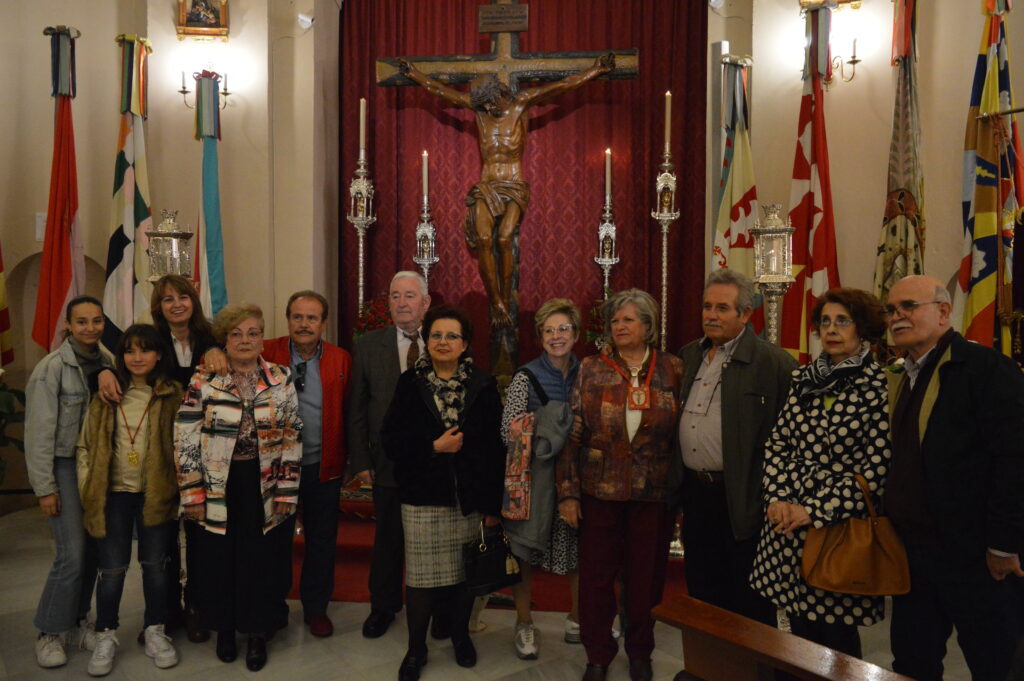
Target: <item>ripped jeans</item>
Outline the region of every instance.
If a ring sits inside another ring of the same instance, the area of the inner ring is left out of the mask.
[[[168,570],[169,555],[177,524],[172,521],[153,526],[143,526],[144,495],[140,493],[113,492],[108,495],[106,507],[106,537],[97,539],[98,549],[99,577],[96,590],[97,631],[119,628],[118,614],[126,574],[131,558],[133,528],[138,532],[138,559],[142,567],[145,606],[144,625],[165,624],[167,615]]]

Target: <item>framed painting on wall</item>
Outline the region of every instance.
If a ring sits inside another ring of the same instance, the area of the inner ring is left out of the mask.
[[[200,38],[220,38],[227,41],[229,33],[229,17],[228,0],[178,0],[178,17],[176,25],[176,32],[179,40],[189,37]]]

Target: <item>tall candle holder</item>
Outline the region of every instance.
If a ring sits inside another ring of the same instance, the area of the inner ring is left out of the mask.
[[[147,280],[152,283],[169,274],[181,275],[191,280],[193,276],[191,252],[188,241],[194,236],[189,227],[180,227],[176,221],[178,211],[163,209],[161,212],[163,219],[156,228],[145,232],[149,242],[148,250],[150,275]]]
[[[668,275],[668,237],[670,228],[673,222],[679,218],[680,212],[676,210],[675,203],[677,182],[670,151],[666,148],[663,154],[663,160],[659,167],[660,172],[656,179],[656,210],[652,211],[651,215],[661,225],[662,239],[661,314],[660,347],[663,352],[666,348],[667,325]]]
[[[369,176],[365,154],[365,149],[360,149],[355,175],[350,184],[350,209],[346,218],[356,230],[358,246],[358,304],[361,311],[365,302],[364,289],[365,255],[365,238],[367,229],[376,221],[373,205],[374,190],[373,183]]]
[[[606,194],[601,223],[598,228],[598,255],[594,257],[595,263],[599,265],[603,272],[603,297],[607,301],[609,289],[609,279],[611,268],[621,260],[617,255],[616,240],[617,229],[612,212],[611,197]]]
[[[416,252],[412,259],[421,269],[425,280],[429,287],[429,272],[431,267],[440,261],[436,253],[436,229],[431,218],[428,196],[424,194],[420,219],[415,232]]]
[[[754,241],[754,280],[758,285],[765,299],[766,334],[769,342],[779,345],[779,303],[795,280],[792,274],[792,235],[795,230],[789,218],[783,221],[780,215],[782,206],[778,204],[763,204],[764,220],[755,219],[755,225],[750,231]]]

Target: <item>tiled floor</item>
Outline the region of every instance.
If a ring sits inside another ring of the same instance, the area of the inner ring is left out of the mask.
[[[401,615],[383,638],[368,641],[361,636],[361,623],[369,611],[366,603],[332,603],[329,612],[335,624],[335,635],[326,639],[313,638],[302,624],[299,609],[293,603],[291,625],[269,643],[269,664],[256,676],[247,671],[242,660],[226,666],[216,658],[213,643],[193,644],[181,639],[177,642],[181,663],[170,670],[157,670],[135,642],[142,615],[141,576],[136,563],[130,569],[121,611],[123,635],[113,671],[107,678],[114,680],[195,681],[202,679],[258,679],[262,681],[313,681],[340,679],[356,681],[393,681],[406,648],[404,619]],[[88,652],[75,651],[66,667],[43,671],[35,663],[32,618],[52,557],[52,542],[46,522],[36,509],[0,516],[0,679],[29,680],[87,679]],[[466,669],[456,666],[449,642],[430,642],[429,664],[423,669],[422,681],[578,681],[585,663],[585,654],[581,646],[562,643],[563,613],[536,613],[535,621],[540,630],[540,660],[524,662],[516,658],[511,642],[514,614],[503,610],[486,610],[481,617],[488,629],[473,636],[480,657],[476,668]],[[655,629],[657,645],[653,658],[655,681],[669,681],[682,667],[682,653],[678,632],[660,624]],[[863,630],[865,656],[877,664],[889,664],[887,623]],[[946,681],[965,681],[969,678],[955,641],[950,641]],[[625,655],[618,655],[609,672],[610,681],[624,681],[629,678]]]

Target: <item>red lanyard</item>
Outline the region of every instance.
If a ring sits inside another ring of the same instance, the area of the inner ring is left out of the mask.
[[[129,463],[133,466],[138,466],[141,457],[135,447],[135,442],[150,408],[154,401],[154,397],[152,395],[148,402],[141,418],[133,434],[127,420],[127,417],[123,407],[123,402],[118,405],[128,436],[131,448],[127,456]]]
[[[628,410],[646,410],[650,408],[651,396],[650,390],[656,359],[656,349],[652,348],[648,373],[643,386],[632,386],[632,376],[627,374],[619,365],[614,362],[606,355],[602,354],[601,359],[611,367],[621,376],[626,380],[629,387],[627,406]]]

